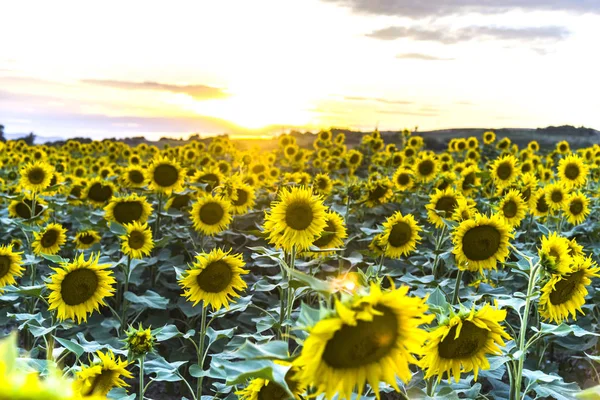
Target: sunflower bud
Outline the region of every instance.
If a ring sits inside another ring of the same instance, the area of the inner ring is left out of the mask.
[[[126,347],[129,352],[130,358],[138,358],[143,356],[154,351],[155,338],[149,328],[143,329],[141,323],[137,330],[130,326],[127,332]]]

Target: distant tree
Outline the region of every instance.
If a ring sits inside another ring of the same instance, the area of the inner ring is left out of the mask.
[[[22,138],[21,139],[25,141],[29,146],[33,146],[36,136],[33,132],[30,132],[28,135]]]
[[[0,140],[1,142],[5,142],[6,140],[4,136],[4,126],[0,124]]]

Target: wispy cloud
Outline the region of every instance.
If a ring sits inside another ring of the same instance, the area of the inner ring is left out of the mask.
[[[431,61],[450,61],[455,59],[453,58],[447,58],[421,53],[401,53],[403,54],[399,54],[395,57],[398,59],[416,60]]]
[[[533,27],[516,28],[512,27],[502,27],[472,26],[454,30],[444,27],[427,28],[391,26],[368,33],[366,36],[376,39],[383,40],[409,39],[419,41],[426,41],[439,42],[445,44],[452,44],[462,42],[466,42],[477,39],[482,40],[525,41],[529,42],[544,41],[549,41],[556,42],[564,39],[569,35],[569,31],[565,27],[555,26]]]
[[[386,104],[392,104],[403,105],[412,104],[412,102],[411,101],[399,100],[394,100],[383,98],[368,97],[356,96],[344,96],[343,99],[347,101],[371,102],[374,102]]]
[[[202,100],[224,98],[228,96],[222,89],[210,86],[198,84],[190,85],[182,85],[168,84],[148,81],[144,82],[135,82],[111,80],[85,79],[83,83],[110,87],[127,90],[143,90],[160,91],[186,94],[198,100]]]

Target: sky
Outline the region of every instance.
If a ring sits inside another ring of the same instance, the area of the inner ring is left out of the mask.
[[[600,129],[600,53],[596,47],[600,31],[600,0],[337,0],[101,1],[0,1],[0,122],[9,134],[34,132],[39,136],[68,138],[82,136],[95,138],[141,136],[154,140],[162,136],[186,137],[195,132],[204,136],[227,133],[233,136],[263,136],[295,129],[315,131],[333,126],[367,131],[377,127],[381,130],[514,127],[531,128],[568,124]]]

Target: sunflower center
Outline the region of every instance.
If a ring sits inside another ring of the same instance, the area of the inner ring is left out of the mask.
[[[286,400],[290,397],[285,390],[278,384],[274,382],[269,382],[268,384],[262,387],[258,394],[258,400]]]
[[[449,217],[453,212],[457,205],[457,201],[455,197],[451,196],[443,196],[436,202],[435,209],[439,211],[444,211],[444,216]]]
[[[319,238],[313,242],[313,245],[322,248],[326,246],[334,239],[336,231],[335,226],[332,222],[331,220],[327,220],[327,225]]]
[[[376,307],[377,311],[382,312],[382,315],[374,315],[372,321],[365,321],[359,320],[355,326],[343,325],[327,343],[323,355],[323,359],[330,367],[343,369],[359,367],[374,363],[387,356],[394,347],[399,334],[397,318],[393,311],[386,307]]]
[[[92,201],[101,202],[106,202],[111,198],[113,193],[111,188],[107,184],[106,186],[99,183],[94,183],[90,188],[88,192],[88,196]]]
[[[59,233],[56,229],[52,229],[43,233],[42,237],[41,238],[41,243],[44,248],[48,248],[54,246],[58,239]]]
[[[318,188],[322,190],[323,190],[327,189],[328,185],[328,183],[326,179],[322,178],[320,178],[317,183]]]
[[[311,224],[313,220],[313,212],[309,204],[296,202],[291,204],[287,207],[285,215],[286,224],[293,229],[298,230],[304,230],[308,228]]]
[[[481,328],[469,321],[464,321],[458,338],[455,338],[456,335],[457,325],[453,326],[445,338],[440,343],[438,347],[438,353],[441,358],[448,359],[458,359],[471,357],[476,355],[479,351],[483,349],[486,343],[489,333],[486,329]]]
[[[390,245],[394,247],[400,247],[409,242],[412,236],[412,230],[409,224],[405,222],[400,221],[393,226],[388,239]]]
[[[400,173],[397,179],[398,184],[402,186],[404,186],[408,185],[410,181],[410,177],[409,174],[404,173]]]
[[[223,219],[225,212],[221,205],[217,203],[213,202],[205,203],[201,208],[199,212],[199,217],[201,221],[205,224],[210,225],[214,225],[219,223]]]
[[[108,370],[103,370],[100,374],[94,377],[90,387],[84,395],[95,395],[93,394],[102,395],[106,395],[115,385],[114,379],[115,371],[106,369]]]
[[[349,162],[351,164],[357,164],[359,160],[359,156],[356,154],[354,154],[350,157]]]
[[[134,230],[129,235],[128,243],[130,248],[134,250],[137,250],[142,248],[146,242],[146,239],[144,234],[142,231]]]
[[[528,163],[524,163],[521,168],[521,170],[523,173],[527,173],[527,172],[531,171],[532,165]]]
[[[261,164],[256,164],[258,165],[253,166],[252,171],[254,174],[258,174],[263,172],[267,169],[266,168],[265,166]]]
[[[561,191],[559,190],[552,191],[551,198],[552,202],[557,203],[558,203],[562,202],[563,198],[563,195]]]
[[[575,201],[572,201],[569,207],[569,211],[574,215],[578,215],[581,214],[584,208],[583,204],[582,202],[578,200],[573,200]]]
[[[425,160],[420,163],[419,162],[418,169],[420,174],[424,176],[428,176],[429,175],[433,172],[434,168],[434,163],[430,160]]]
[[[554,286],[554,290],[550,294],[550,300],[551,304],[556,305],[562,304],[570,300],[575,292],[579,286],[584,276],[584,271],[582,270],[573,273],[569,275],[564,276],[562,280],[558,281]]]
[[[98,286],[98,277],[95,271],[85,268],[70,271],[65,277],[61,285],[61,297],[66,304],[70,306],[75,306],[84,303],[94,295]]]
[[[231,282],[233,276],[233,272],[229,264],[222,260],[218,260],[209,264],[197,277],[197,282],[199,286],[203,291],[213,293],[219,293],[225,290]]]
[[[36,167],[34,168],[33,168],[29,171],[27,176],[30,183],[35,185],[40,184],[43,182],[46,177],[46,173],[45,172],[42,168]]]
[[[169,187],[175,184],[179,177],[179,173],[178,169],[174,166],[169,164],[160,164],[155,168],[153,176],[154,180],[159,186],[164,187]]]
[[[249,195],[246,190],[240,189],[236,189],[237,200],[236,200],[231,203],[235,206],[241,206],[245,205],[248,201],[249,197]]]
[[[506,202],[505,202],[502,209],[503,213],[506,218],[512,218],[516,215],[518,211],[518,207],[515,201],[514,200],[510,200]]]
[[[187,195],[177,195],[173,200],[171,206],[173,208],[180,210],[188,206],[190,199],[191,198]]]
[[[540,213],[544,213],[548,212],[549,207],[546,201],[545,196],[541,196],[536,203],[536,208]]]
[[[496,227],[489,225],[483,225],[474,227],[467,231],[463,237],[462,242],[462,250],[469,260],[478,261],[486,260],[491,257],[494,256],[499,249],[501,242],[501,234]]]
[[[129,180],[135,184],[140,184],[144,182],[144,175],[139,171],[137,170],[133,170],[128,172],[128,176]]]
[[[497,175],[499,179],[503,180],[507,180],[512,175],[513,169],[511,164],[507,162],[500,164],[497,169]]]
[[[376,187],[369,192],[369,199],[372,200],[376,201],[382,198],[386,195],[388,188],[380,184],[377,184]]]
[[[219,178],[216,174],[210,173],[209,173],[202,176],[198,179],[199,183],[202,183],[207,185],[206,190],[210,192],[211,191],[217,186],[219,185]]]
[[[566,152],[567,150],[567,146],[565,144],[561,144],[559,147],[559,150],[562,152]]]
[[[122,202],[118,202],[115,206],[113,210],[113,214],[116,221],[121,224],[128,224],[134,221],[138,221],[141,217],[143,213],[143,206],[140,201],[126,201]]]
[[[9,256],[5,255],[0,255],[0,279],[7,275],[10,269],[11,263],[11,259]]]
[[[522,197],[526,203],[527,202],[528,202],[531,196],[531,188],[527,187],[522,193]]]
[[[410,158],[410,157],[414,156],[415,152],[412,148],[411,148],[410,147],[405,150],[405,155]]]
[[[79,241],[83,244],[87,245],[92,243],[95,241],[95,237],[92,235],[87,233],[80,236]]]

